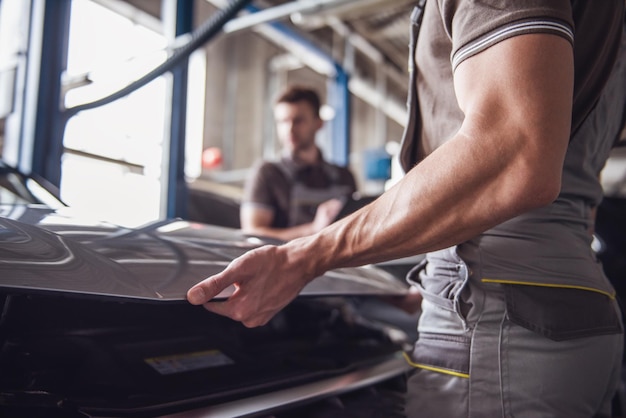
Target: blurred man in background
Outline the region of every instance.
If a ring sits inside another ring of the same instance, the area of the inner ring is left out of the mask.
[[[317,232],[331,223],[339,213],[346,199],[356,191],[355,179],[349,169],[325,161],[320,150],[315,142],[317,132],[324,126],[319,114],[321,104],[319,96],[315,90],[307,87],[294,85],[288,88],[278,96],[274,108],[276,131],[282,147],[282,156],[278,162],[262,161],[256,165],[246,183],[240,214],[241,228],[245,233],[285,240],[285,241]]]

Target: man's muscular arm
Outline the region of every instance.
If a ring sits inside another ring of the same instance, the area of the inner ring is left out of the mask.
[[[462,62],[455,71],[455,89],[459,105],[465,116],[461,130],[414,168],[396,185],[367,207],[309,237],[296,239],[282,246],[266,246],[249,252],[234,261],[223,272],[209,278],[190,289],[187,299],[194,304],[204,304],[207,309],[243,322],[247,326],[262,325],[294,298],[310,280],[330,269],[367,264],[428,252],[460,243],[504,221],[531,209],[551,203],[559,193],[563,161],[569,139],[573,84],[573,56],[571,44],[558,36],[546,34],[526,34],[505,40]],[[231,283],[238,288],[228,301],[205,303]]]

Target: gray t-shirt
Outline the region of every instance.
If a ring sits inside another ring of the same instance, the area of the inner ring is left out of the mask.
[[[506,222],[454,248],[433,254],[429,258],[435,263],[441,261],[454,263],[457,256],[462,259],[475,279],[503,283],[541,285],[597,291],[613,296],[614,291],[604,276],[591,248],[592,209],[601,201],[602,191],[598,177],[619,130],[620,117],[611,114],[623,109],[623,77],[610,81],[609,76],[618,51],[623,23],[623,0],[608,0],[599,2],[556,0],[549,1],[535,0],[460,1],[428,0],[416,49],[416,89],[419,102],[419,120],[413,122],[414,132],[407,130],[403,143],[403,166],[408,169],[450,138],[461,126],[463,115],[458,106],[452,83],[454,68],[464,60],[507,38],[528,33],[549,33],[566,38],[574,47],[575,73],[574,99],[572,117],[572,135],[564,166],[560,196],[553,204],[527,213]],[[607,81],[618,84],[610,88],[621,88],[621,96],[603,88]]]
[[[275,228],[286,228],[314,221],[318,205],[325,201],[334,198],[349,198],[356,190],[356,182],[351,172],[348,168],[329,163],[320,156],[320,161],[313,165],[307,165],[301,164],[288,157],[284,157],[279,161],[260,161],[256,164],[246,182],[242,204],[260,207],[270,210],[275,214],[271,226]]]

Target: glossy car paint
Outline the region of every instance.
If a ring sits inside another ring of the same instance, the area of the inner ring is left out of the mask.
[[[267,242],[255,237],[245,236],[238,230],[178,220],[170,220],[152,223],[136,229],[128,229],[105,223],[92,221],[77,215],[69,208],[53,210],[42,207],[24,207],[19,210],[0,207],[0,289],[78,293],[102,296],[167,302],[184,300],[187,289],[204,278],[222,271],[234,258]],[[303,289],[302,296],[331,295],[403,295],[407,287],[393,276],[375,267],[337,269],[316,279]],[[225,298],[233,291],[229,288],[217,297]]]
[[[210,417],[260,416],[287,417],[296,407],[315,412],[314,402],[365,393],[362,405],[368,408],[377,387],[402,378],[409,368],[402,356],[407,337],[393,326],[370,320],[361,314],[356,299],[377,300],[377,296],[400,296],[406,293],[406,284],[381,269],[372,266],[331,271],[310,283],[297,298],[265,326],[253,329],[185,302],[185,293],[191,285],[225,268],[231,260],[249,250],[273,241],[243,235],[239,230],[174,219],[130,229],[89,218],[64,205],[32,179],[0,164],[0,399],[0,416],[77,417],[149,416]],[[384,417],[393,418],[397,407],[380,402]],[[394,404],[402,392],[393,390]],[[218,298],[228,297],[232,289],[227,289]]]

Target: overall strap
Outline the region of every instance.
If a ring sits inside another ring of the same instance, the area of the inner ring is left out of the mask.
[[[399,159],[403,169],[406,173],[416,164],[415,157],[417,153],[419,131],[421,128],[416,80],[417,80],[417,69],[415,60],[417,41],[423,17],[426,0],[420,0],[414,8],[411,15],[411,21],[409,51],[408,63],[409,79],[407,102],[407,107],[408,119],[403,134]]]

